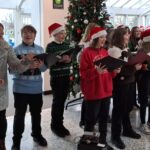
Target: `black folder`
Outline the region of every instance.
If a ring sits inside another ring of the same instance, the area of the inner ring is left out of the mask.
[[[36,59],[44,61],[47,66],[50,67],[55,64],[57,63],[57,61],[61,59],[61,56],[57,55],[53,53],[41,53],[43,54],[39,54],[33,57],[36,58]]]
[[[63,55],[72,55],[72,53],[73,53],[75,48],[70,47],[70,48],[59,53],[58,55],[62,56]]]
[[[99,66],[101,63],[101,66],[105,66],[106,67],[108,71],[112,71],[123,66],[123,65],[127,62],[121,59],[118,59],[110,56],[106,56],[106,57],[99,59],[95,61],[94,60],[94,65],[95,65]]]

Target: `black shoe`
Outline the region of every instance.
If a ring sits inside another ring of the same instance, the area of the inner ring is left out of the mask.
[[[47,146],[47,142],[45,138],[41,135],[40,136],[34,137],[33,136],[33,140],[41,146]]]
[[[141,135],[132,130],[131,131],[123,132],[123,136],[135,139],[140,139],[141,137]]]
[[[136,103],[136,104],[133,105],[133,108],[138,109],[140,108],[140,105]]]
[[[79,123],[79,127],[84,128],[85,123],[84,125],[84,121],[81,120]]]
[[[51,125],[51,129],[54,134],[60,137],[65,137],[67,135],[63,132],[61,132],[63,131],[59,129],[61,128],[57,128]]]
[[[67,129],[62,125],[61,127],[61,131],[66,135],[64,136],[69,136],[70,134],[69,130]]]
[[[0,140],[0,150],[6,150],[5,143],[5,141],[4,140]]]
[[[106,144],[106,147],[105,145],[104,149],[109,150],[114,150],[110,145]]]
[[[122,138],[113,138],[111,139],[113,144],[118,148],[121,149],[125,149],[125,145],[121,139]]]
[[[20,145],[17,145],[13,144],[11,148],[11,150],[20,150]]]
[[[11,148],[11,150],[20,150],[21,138],[19,138],[13,137],[13,144]]]

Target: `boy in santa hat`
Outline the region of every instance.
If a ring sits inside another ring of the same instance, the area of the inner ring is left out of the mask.
[[[52,90],[53,98],[51,116],[51,129],[56,135],[60,137],[64,137],[70,135],[70,134],[69,130],[64,127],[63,122],[64,116],[63,118],[64,110],[64,105],[67,98],[67,96],[69,92],[70,78],[69,79],[70,74],[71,58],[70,54],[64,54],[60,60],[54,65],[50,67],[50,74],[51,80],[50,78],[50,83]],[[69,49],[70,47],[70,45],[64,41],[66,36],[65,29],[63,26],[57,23],[54,23],[48,27],[49,34],[55,39],[47,45],[46,52],[49,53],[59,54],[64,51]]]
[[[86,110],[85,115],[85,122],[84,135],[82,136],[78,146],[78,150],[82,149],[86,147],[87,150],[88,148],[95,149],[103,149],[113,150],[113,148],[108,145],[106,140],[107,130],[107,120],[109,112],[110,97],[112,96],[112,78],[115,76],[116,72],[120,72],[120,69],[116,69],[115,71],[111,72],[108,71],[106,67],[101,65],[97,66],[94,65],[94,61],[105,57],[109,55],[108,54],[107,50],[103,48],[105,44],[106,40],[106,30],[100,27],[93,27],[90,32],[90,43],[89,47],[85,48],[82,53],[81,55],[80,64],[80,72],[81,88],[82,92],[84,95]],[[97,137],[94,135],[94,126],[98,120],[99,122],[99,129],[100,135],[101,136]]]

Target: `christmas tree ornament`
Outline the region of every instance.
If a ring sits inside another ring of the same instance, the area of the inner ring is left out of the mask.
[[[78,28],[77,31],[78,35],[79,34],[81,33],[81,29]]]
[[[83,11],[83,15],[86,15],[88,13],[84,12]]]
[[[76,20],[75,18],[74,23],[78,22],[77,18]]]
[[[88,24],[89,22],[86,18],[84,21],[84,24]]]

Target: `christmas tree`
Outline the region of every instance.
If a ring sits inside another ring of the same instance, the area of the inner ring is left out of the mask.
[[[66,26],[67,34],[67,40],[68,40],[72,43],[73,41],[77,46],[81,39],[85,29],[88,24],[88,23],[92,22],[96,23],[102,27],[104,27],[106,22],[109,18],[109,16],[106,10],[106,7],[105,0],[69,0],[70,3],[69,4],[67,20]],[[76,58],[76,54],[81,50],[80,48],[76,48],[76,51],[73,57],[72,65],[70,71],[71,69],[70,80],[71,80],[70,85],[70,94],[71,92],[73,96],[76,96],[76,94],[79,90],[78,91],[79,83],[79,65],[75,58]]]
[[[67,30],[67,37],[70,41],[74,41],[75,43],[79,43],[86,27],[88,23],[93,22],[94,22],[103,27],[104,27],[106,22],[109,18],[109,16],[106,10],[106,7],[105,0],[69,0],[70,3],[69,4],[67,20],[66,28]]]

